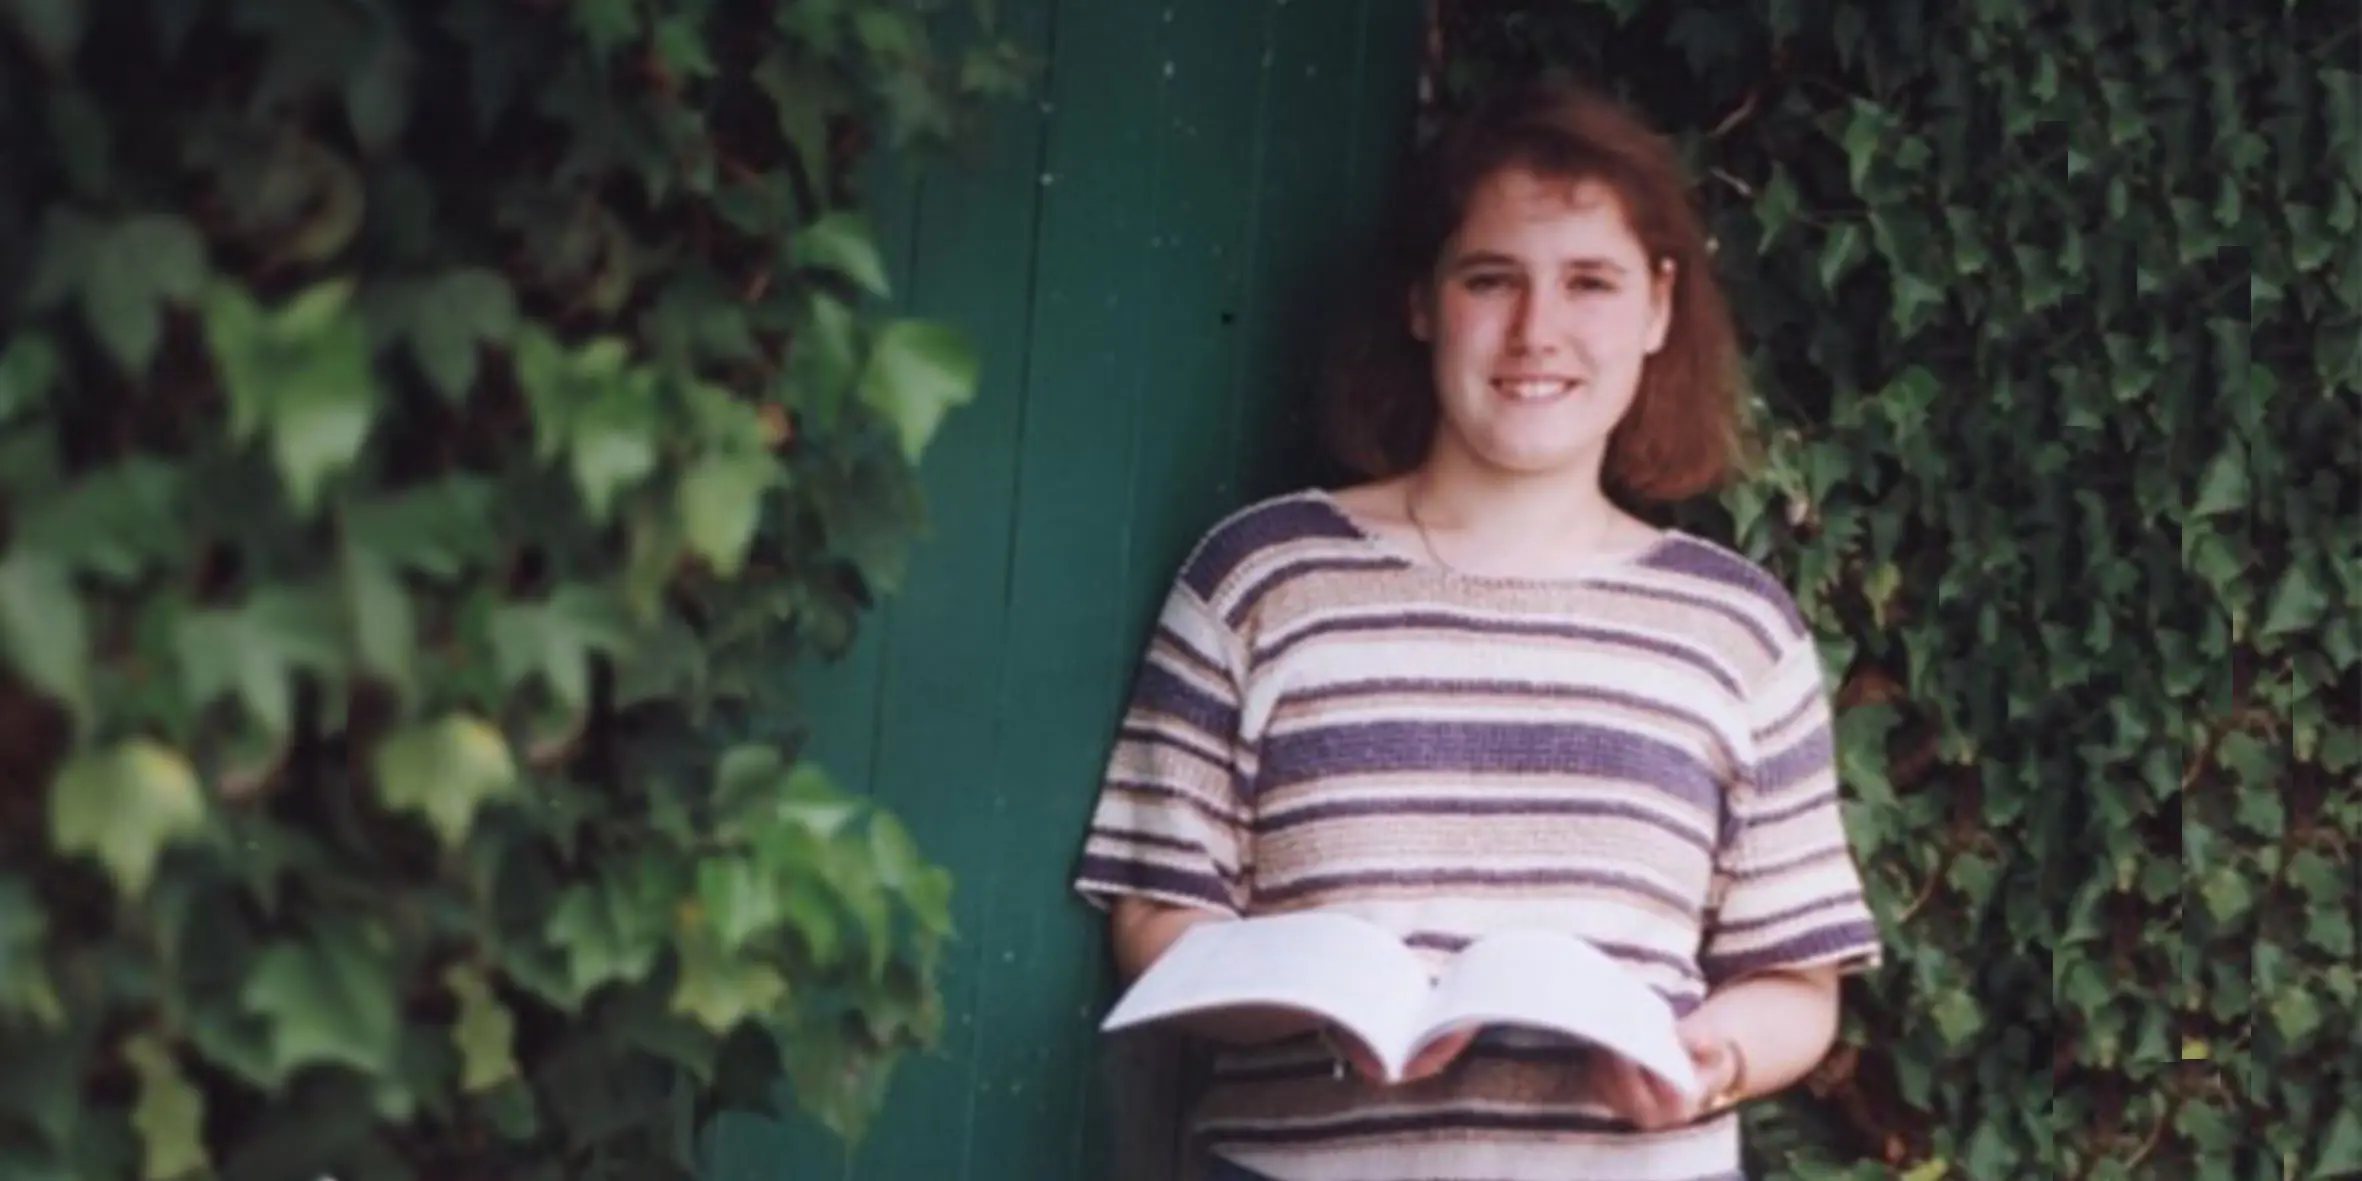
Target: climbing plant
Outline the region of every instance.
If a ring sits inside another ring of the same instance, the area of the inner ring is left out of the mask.
[[[967,342],[945,325],[895,317],[860,178],[877,154],[930,152],[968,136],[977,103],[1021,87],[1027,65],[991,36],[989,2],[941,9],[895,0],[6,0],[0,3],[0,866],[0,1174],[13,1180],[686,1177],[696,1127],[721,1106],[764,1107],[783,1074],[802,1106],[856,1136],[895,1059],[934,1037],[951,883],[895,822],[799,758],[791,703],[766,686],[798,655],[838,653],[925,519],[912,468],[977,376]],[[782,745],[721,743],[754,713]]]
[[[1693,521],[1781,571],[1817,627],[1838,692],[1847,816],[1893,951],[1890,967],[1855,990],[1843,1045],[1793,1097],[1749,1114],[1758,1175],[1788,1178],[2321,1178],[2362,1176],[2362,981],[2356,972],[2362,838],[2362,260],[2356,257],[2362,197],[2362,21],[2350,6],[2297,0],[2266,6],[1931,3],[1443,0],[1443,104],[1504,78],[1555,68],[1624,94],[1682,142],[1751,346],[1765,450],[1760,470]]]

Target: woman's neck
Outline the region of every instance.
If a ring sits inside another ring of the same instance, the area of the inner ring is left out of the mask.
[[[1403,480],[1404,512],[1429,535],[1459,538],[1475,553],[1553,553],[1586,559],[1630,545],[1633,520],[1604,493],[1594,464],[1541,475],[1523,475],[1470,463],[1447,449],[1441,449]]]

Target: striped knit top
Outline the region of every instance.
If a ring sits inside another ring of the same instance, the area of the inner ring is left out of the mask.
[[[1160,611],[1079,857],[1076,888],[1097,906],[1129,894],[1241,915],[1329,907],[1381,923],[1435,963],[1476,936],[1502,927],[1547,927],[1591,939],[1687,1013],[1719,982],[1757,969],[1832,964],[1850,972],[1878,964],[1882,952],[1839,812],[1829,706],[1815,646],[1790,597],[1763,571],[1729,550],[1678,531],[1572,578],[1535,581],[1468,576],[1422,561],[1362,527],[1317,489],[1254,504],[1215,526],[1187,560]],[[1647,1134],[1617,1120],[1579,1087],[1581,1049],[1490,1030],[1441,1076],[1391,1089],[1333,1076],[1328,1054],[1310,1037],[1223,1052],[1191,1122],[1205,1148],[1282,1181],[1700,1181],[1741,1175],[1736,1115]]]

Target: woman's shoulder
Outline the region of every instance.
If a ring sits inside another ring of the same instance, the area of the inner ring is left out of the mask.
[[[1331,493],[1318,487],[1306,487],[1261,498],[1230,511],[1205,530],[1181,565],[1179,581],[1208,604],[1219,604],[1235,595],[1242,572],[1361,544],[1367,537],[1339,506]]]
[[[1811,640],[1811,629],[1789,585],[1766,564],[1714,539],[1684,531],[1668,529],[1637,563],[1664,592],[1749,619],[1767,647],[1781,651]]]

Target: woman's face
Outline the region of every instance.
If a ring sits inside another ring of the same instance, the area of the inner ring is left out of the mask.
[[[1412,296],[1412,333],[1432,347],[1432,374],[1441,409],[1437,444],[1484,468],[1521,475],[1575,474],[1595,481],[1609,436],[1633,402],[1646,359],[1662,346],[1670,321],[1671,270],[1657,268],[1629,226],[1615,191],[1603,183],[1557,181],[1516,167],[1496,172],[1472,193],[1463,222],[1441,250],[1425,291]]]

